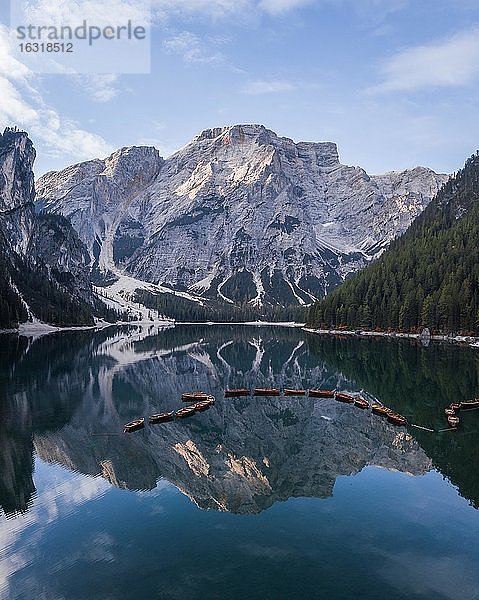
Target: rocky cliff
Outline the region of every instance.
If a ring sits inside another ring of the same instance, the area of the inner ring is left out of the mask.
[[[89,253],[68,221],[60,216],[36,214],[34,204],[35,195],[33,169],[35,154],[32,142],[26,133],[8,127],[0,138],[0,278],[1,282],[0,303],[0,327],[12,327],[19,323],[36,319],[61,324],[79,324],[92,323],[93,294],[90,282]]]

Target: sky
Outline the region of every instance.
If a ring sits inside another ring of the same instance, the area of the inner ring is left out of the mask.
[[[37,150],[36,175],[85,160],[104,157],[119,147],[134,145],[155,145],[166,158],[204,129],[241,123],[261,123],[278,134],[299,141],[332,141],[337,142],[342,163],[363,167],[371,174],[423,165],[447,173],[460,169],[466,158],[479,148],[479,2],[475,0],[151,0],[151,73],[142,74],[39,74],[14,57],[8,35],[10,20],[8,1],[0,2],[0,127],[15,125],[29,132]],[[34,0],[42,10],[52,10],[65,3],[94,2],[90,0]],[[103,0],[102,10],[117,12],[127,0]]]

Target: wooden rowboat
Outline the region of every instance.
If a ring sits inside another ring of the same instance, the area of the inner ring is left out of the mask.
[[[393,412],[389,412],[387,416],[388,421],[395,425],[402,426],[406,426],[407,422],[406,418],[398,413]]]
[[[355,399],[354,396],[344,393],[336,393],[335,396],[336,400],[341,401],[339,402],[353,403]]]
[[[164,413],[160,413],[153,415],[152,414],[149,418],[149,423],[154,424],[171,421],[173,420],[175,413],[173,412],[166,412]]]
[[[183,393],[181,396],[182,401],[188,402],[192,402],[205,400],[208,399],[208,394],[201,392],[193,392],[189,393]]]
[[[285,396],[302,396],[306,395],[306,390],[300,390],[288,389],[284,389],[283,392]]]
[[[470,409],[479,408],[479,398],[474,400],[462,402],[460,404],[460,410],[466,410]]]
[[[250,390],[246,389],[226,389],[228,390],[224,390],[224,396],[227,397],[236,397],[249,396],[250,392]]]
[[[360,397],[356,397],[354,401],[354,405],[362,409],[368,409],[370,405],[369,404],[366,400]]]
[[[133,421],[124,425],[124,433],[127,433],[139,430],[140,429],[144,428],[144,418],[142,418]]]
[[[280,395],[280,391],[279,389],[271,388],[255,388],[252,393],[256,396],[278,396]]]
[[[196,408],[195,410],[194,406],[189,406],[176,411],[175,416],[177,418],[185,418],[194,415],[196,412]]]
[[[334,398],[335,392],[331,390],[310,389],[309,392],[309,396],[312,397],[330,398]]]
[[[373,413],[381,416],[385,416],[387,417],[392,411],[388,408],[378,404],[373,404],[371,405],[372,411]]]
[[[449,416],[447,417],[448,423],[449,425],[454,428],[457,428],[459,424],[459,417],[455,416]]]
[[[202,412],[206,410],[210,407],[212,403],[208,400],[204,400],[206,401],[199,402],[193,405],[191,408],[193,408],[197,411]]]

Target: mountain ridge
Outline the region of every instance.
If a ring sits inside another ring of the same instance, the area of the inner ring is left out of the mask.
[[[252,307],[306,305],[323,296],[340,282],[374,258],[422,211],[448,177],[423,167],[371,176],[362,169],[341,164],[335,142],[297,142],[277,135],[262,125],[248,124],[206,129],[170,157],[163,159],[155,148],[135,146],[121,148],[106,159],[79,163],[61,171],[46,173],[37,182],[39,209],[69,218],[90,253],[96,281],[102,285],[123,275],[189,295],[191,300]]]
[[[312,327],[362,327],[368,329],[391,329],[412,332],[427,326],[434,333],[454,333],[479,334],[479,251],[476,244],[479,234],[479,152],[467,160],[465,166],[446,183],[436,197],[403,235],[393,242],[380,259],[339,287],[328,297],[311,308],[308,320]]]

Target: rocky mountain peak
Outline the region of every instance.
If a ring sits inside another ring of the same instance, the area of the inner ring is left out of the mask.
[[[0,140],[0,298],[2,309],[0,316],[0,327],[10,327],[24,321],[38,318],[52,322],[84,323],[93,321],[90,313],[94,303],[89,276],[89,254],[68,221],[62,217],[36,213],[34,209],[35,190],[33,168],[36,153],[27,133],[13,128],[6,128]]]
[[[68,217],[89,249],[92,261],[100,274],[134,277],[136,281],[163,286],[194,297],[240,305],[249,304],[253,306],[307,304],[322,296],[345,278],[376,256],[397,236],[401,234],[428,203],[448,177],[423,168],[371,177],[363,169],[340,164],[337,145],[332,142],[295,142],[256,123],[206,129],[180,150],[163,161],[154,148],[122,148],[93,168],[78,166],[42,177],[37,183],[39,200],[47,210]]]
[[[124,185],[130,185],[134,181],[139,185],[144,185],[156,177],[164,161],[156,148],[149,146],[132,146],[128,147],[124,147],[116,151],[103,161],[102,168],[98,175],[122,181]]]
[[[24,148],[28,146],[28,149],[34,151],[32,143],[28,136],[27,132],[20,130],[16,127],[6,127],[2,135],[0,132],[0,147],[3,153],[3,149],[10,149],[21,144]]]
[[[33,145],[26,132],[20,131],[13,127],[7,127],[0,136],[0,211],[4,212],[16,209],[34,201],[34,178],[32,169],[36,154]]]
[[[220,127],[210,128],[203,131],[198,135],[194,137],[191,143],[196,143],[205,140],[217,140],[218,138],[222,138],[223,143],[236,142],[242,143],[244,142],[253,140],[265,132],[267,132],[275,136],[274,132],[267,130],[263,125],[255,124],[238,124],[234,125]]]
[[[193,139],[185,148],[199,145],[203,148],[211,147],[211,142],[215,148],[227,147],[235,147],[239,145],[256,145],[258,150],[262,145],[274,149],[277,153],[307,161],[312,165],[328,167],[339,164],[339,156],[337,146],[334,142],[295,142],[290,138],[278,136],[275,132],[259,124],[237,124],[237,125],[206,129]]]
[[[117,150],[104,160],[105,169],[111,171],[123,168],[129,168],[130,164],[138,161],[149,162],[153,161],[162,162],[163,160],[158,150],[152,146],[127,146]]]

